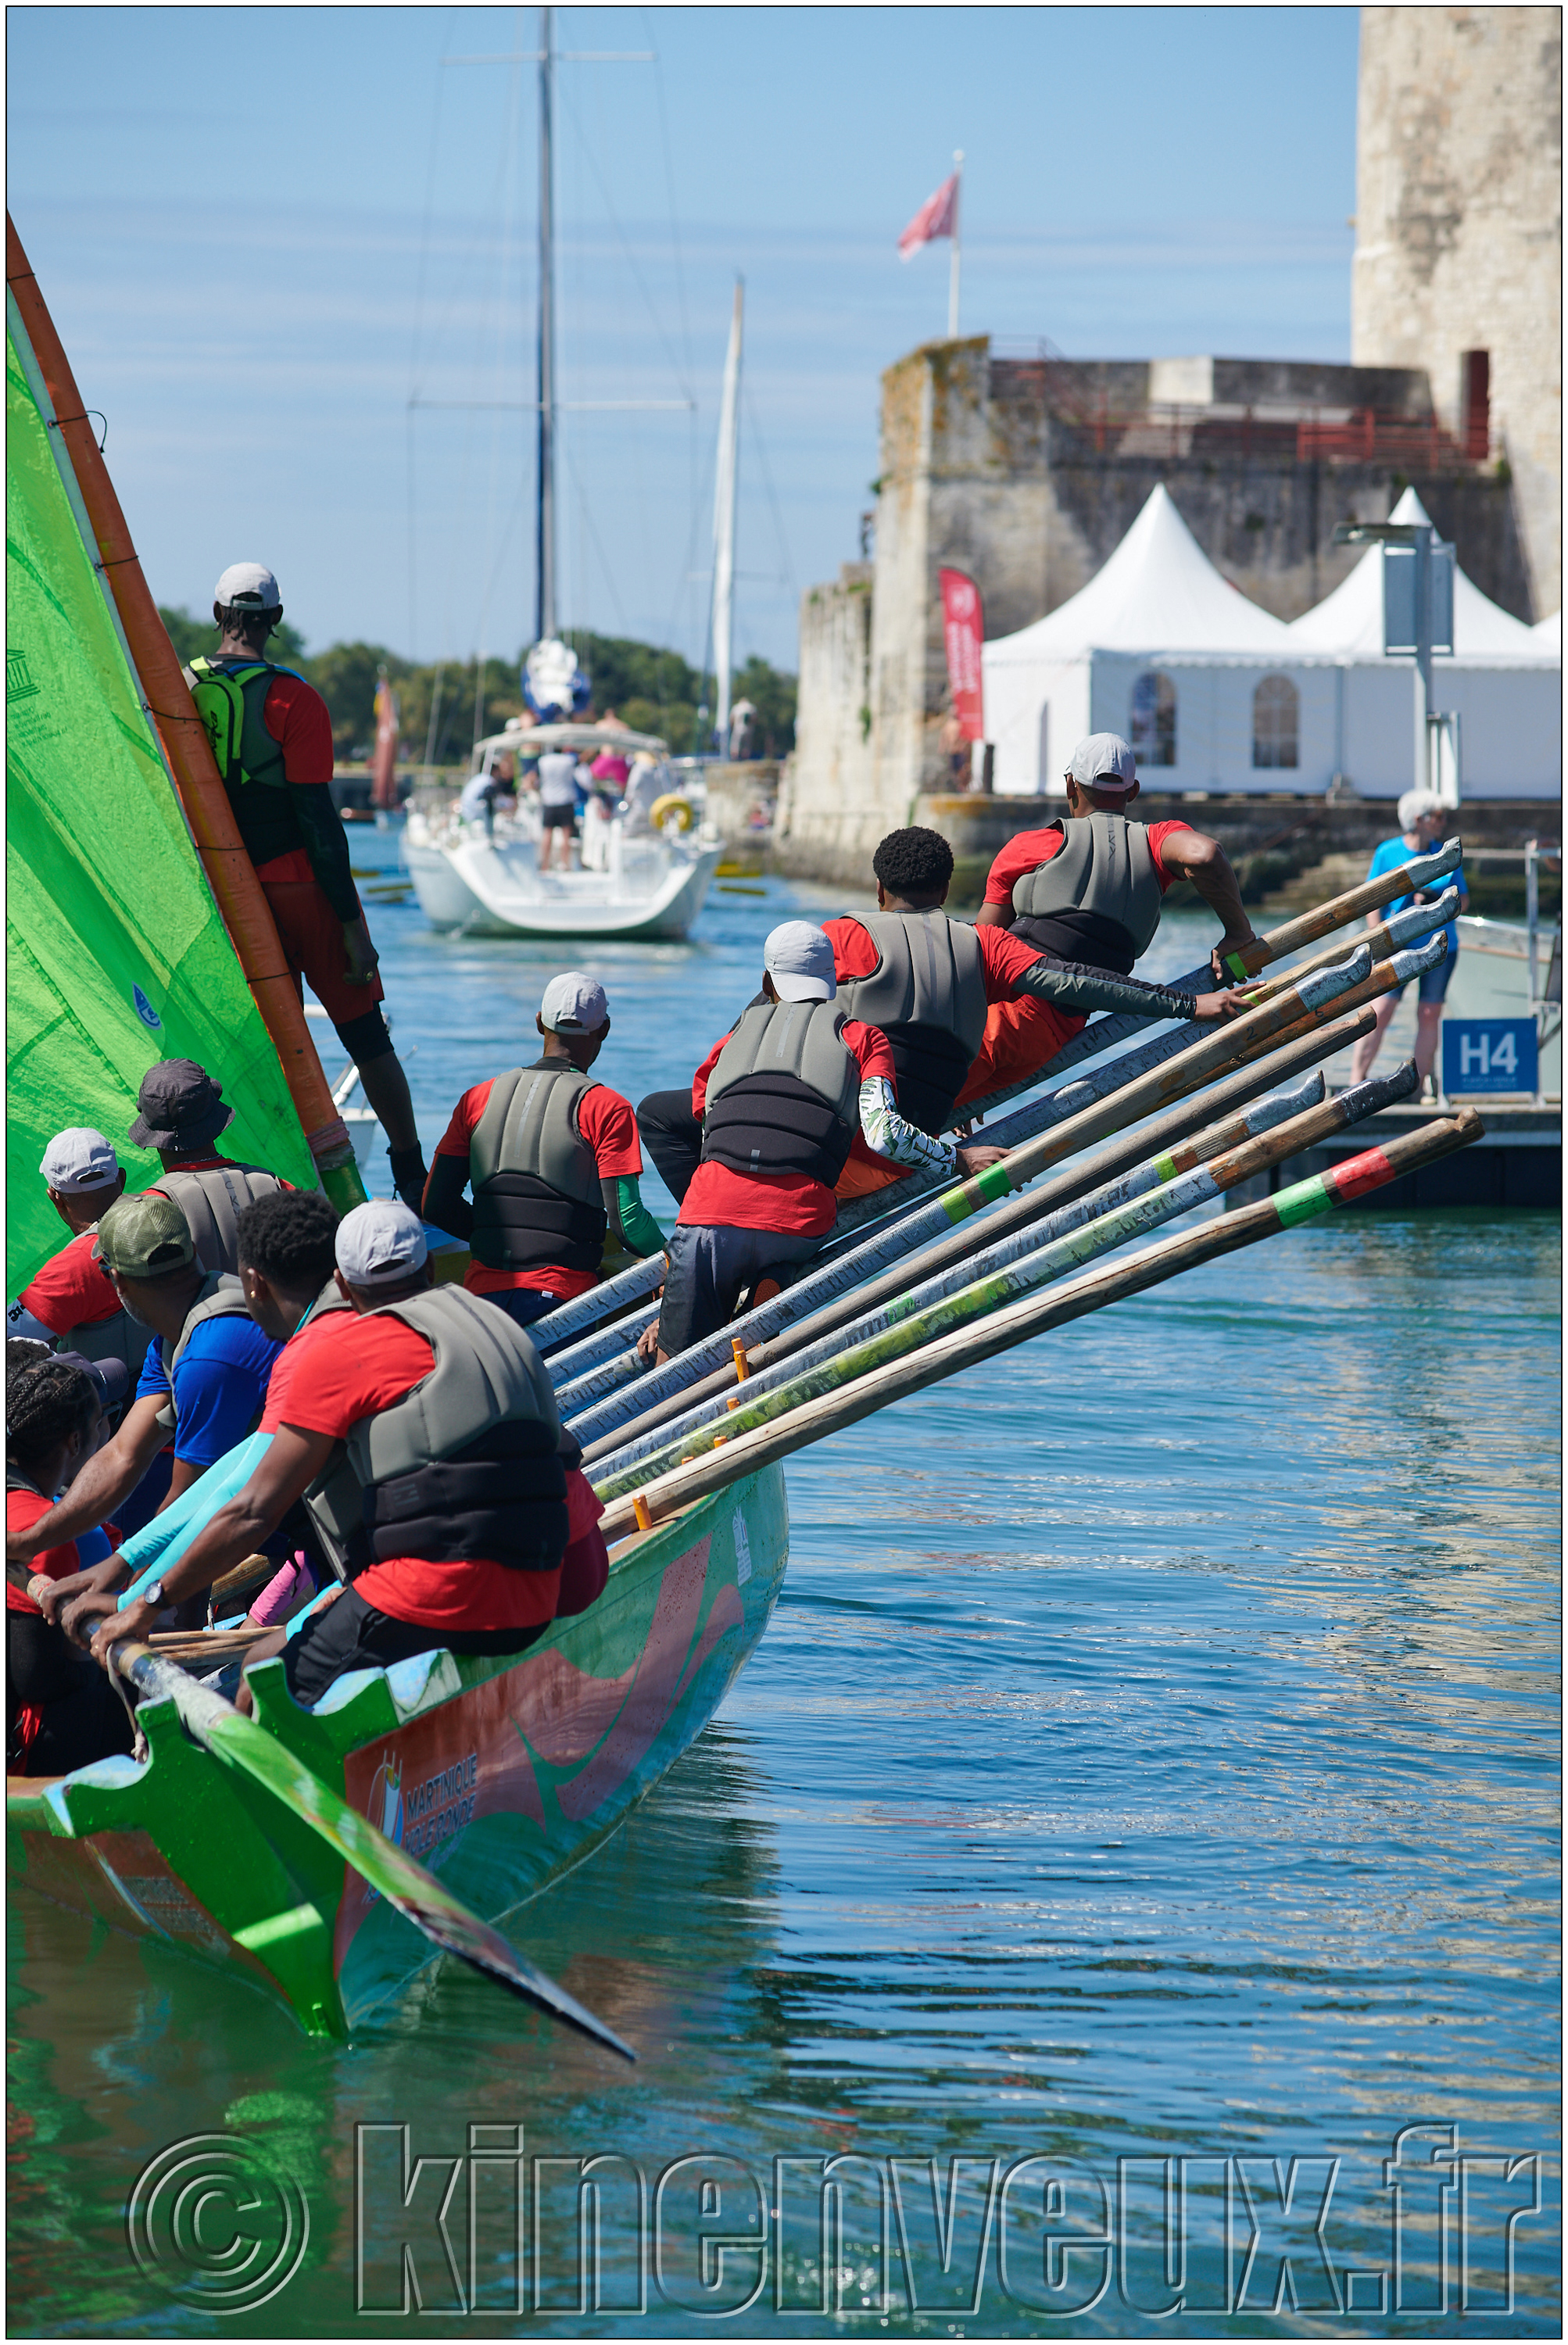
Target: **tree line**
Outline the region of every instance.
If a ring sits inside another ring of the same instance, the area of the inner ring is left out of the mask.
[[[380,672],[383,665],[399,699],[402,761],[440,766],[466,765],[473,740],[499,731],[523,710],[519,660],[423,664],[407,662],[382,645],[342,642],[310,655],[299,633],[285,620],[269,647],[273,661],[300,672],[322,695],[331,714],[335,757],[355,763],[369,756],[374,733],[373,704]],[[661,736],[678,756],[701,747],[699,709],[712,702],[712,685],[675,651],[584,630],[565,630],[565,636],[592,680],[591,715],[598,717],[612,711],[634,730]],[[754,654],[732,676],[731,701],[748,700],[756,706],[753,751],[769,758],[785,756],[794,744],[797,680]],[[212,652],[217,638],[211,622],[182,609],[160,607],[160,614],[181,661]]]

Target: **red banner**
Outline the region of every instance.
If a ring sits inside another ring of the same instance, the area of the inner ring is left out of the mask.
[[[965,740],[973,742],[984,738],[982,658],[983,619],[982,597],[976,585],[965,574],[944,567],[939,573],[943,608],[945,652],[954,714]]]
[[[377,807],[394,808],[398,802],[395,769],[399,746],[399,703],[382,668],[380,675],[374,705],[376,731],[372,759],[372,802]]]

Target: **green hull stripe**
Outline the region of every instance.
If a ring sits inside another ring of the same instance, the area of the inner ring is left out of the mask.
[[[1315,1176],[1279,1193],[1274,1200],[1281,1228],[1289,1228],[1329,1209],[1336,1201],[1322,1176]]]

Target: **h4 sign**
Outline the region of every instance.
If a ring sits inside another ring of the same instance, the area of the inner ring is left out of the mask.
[[[1441,1028],[1443,1091],[1450,1097],[1470,1093],[1535,1092],[1538,1086],[1538,1041],[1534,1020],[1528,1019],[1459,1019],[1445,1020]]]

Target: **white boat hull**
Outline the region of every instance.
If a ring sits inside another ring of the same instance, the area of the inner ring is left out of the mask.
[[[439,838],[411,819],[402,855],[421,907],[433,928],[475,936],[578,937],[672,939],[684,938],[698,913],[723,851],[718,845],[686,856],[657,840],[626,842],[617,870],[538,871],[532,842],[523,838],[492,842],[472,832]]]

